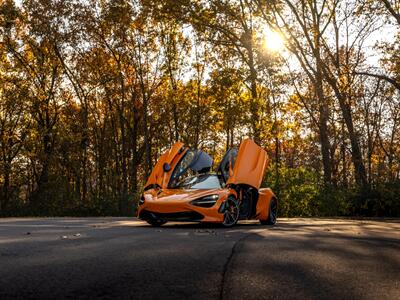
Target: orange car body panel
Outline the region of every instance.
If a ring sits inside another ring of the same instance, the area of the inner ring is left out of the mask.
[[[270,188],[262,188],[260,189],[259,190],[259,195],[256,208],[256,214],[255,219],[262,220],[267,220],[269,214],[270,204],[271,200],[276,197]]]
[[[169,180],[176,165],[187,150],[188,149],[181,150],[184,146],[184,144],[180,142],[176,142],[171,148],[161,155],[159,159],[153,169],[145,185],[145,189],[146,188],[152,185],[157,185],[162,188],[167,188]],[[171,169],[168,173],[164,171],[163,167],[166,162],[170,165]]]
[[[238,153],[234,167],[226,183],[227,185],[232,184],[246,184],[251,186],[259,190],[267,165],[268,161],[268,157],[266,151],[259,146],[250,139],[245,139],[241,144]]]
[[[200,221],[205,222],[223,222],[223,214],[219,213],[218,209],[221,203],[227,199],[230,194],[236,196],[236,191],[229,189],[222,188],[220,189],[194,190],[174,189],[159,190],[155,189],[148,190],[144,194],[145,201],[143,205],[139,206],[138,215],[144,210],[159,213],[166,213],[185,212],[194,211],[203,215],[205,217]],[[191,201],[208,195],[219,195],[219,198],[214,206],[208,208],[196,206],[191,204]]]

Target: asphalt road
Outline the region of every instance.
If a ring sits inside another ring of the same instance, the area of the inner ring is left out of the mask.
[[[230,229],[213,226],[174,223],[158,228],[153,228],[140,221],[124,218],[51,218],[47,219],[0,219],[0,299],[63,299],[67,298],[90,299],[94,298],[109,299],[323,299],[400,299],[400,223],[395,221],[363,221],[327,219],[280,219],[275,227],[262,226],[255,222],[247,222]]]

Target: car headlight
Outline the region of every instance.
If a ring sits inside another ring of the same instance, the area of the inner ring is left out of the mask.
[[[211,207],[216,203],[219,198],[219,196],[217,195],[210,195],[197,199],[194,200],[190,203],[193,205],[203,207]]]

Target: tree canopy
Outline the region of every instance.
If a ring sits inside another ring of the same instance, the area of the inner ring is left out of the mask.
[[[95,0],[91,1],[31,0],[0,0],[0,215],[128,215],[133,213],[145,181],[158,157],[178,139],[191,147],[204,149],[218,161],[228,148],[237,145],[246,137],[250,137],[267,150],[271,161],[263,184],[273,188],[281,202],[281,216],[345,215],[400,216],[400,13],[399,0],[359,1],[331,0],[160,0]]]

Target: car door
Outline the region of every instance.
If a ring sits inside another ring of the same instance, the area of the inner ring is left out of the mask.
[[[238,152],[238,148],[230,148],[225,154],[222,159],[217,169],[217,172],[221,174],[222,177],[224,182],[226,183],[233,172],[233,170]]]
[[[180,159],[188,149],[184,145],[182,142],[176,142],[171,148],[161,155],[159,159],[153,169],[145,185],[145,190],[155,187],[166,188],[168,184],[169,179]]]
[[[259,146],[250,139],[246,139],[242,141],[236,156],[234,164],[231,168],[229,176],[226,182],[227,185],[232,184],[245,184],[253,187],[254,188],[259,189],[265,172],[267,167],[268,157],[266,151]]]

